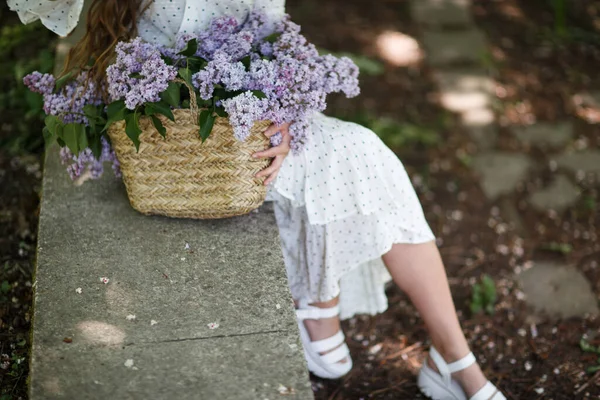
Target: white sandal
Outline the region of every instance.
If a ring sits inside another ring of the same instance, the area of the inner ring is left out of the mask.
[[[437,350],[432,346],[430,349],[429,355],[440,372],[439,373],[428,366],[427,361],[425,361],[418,375],[418,385],[422,393],[434,400],[467,400],[465,393],[459,384],[451,378],[451,373],[465,369],[475,363],[476,359],[472,352],[460,360],[447,364]],[[506,398],[489,380],[483,387],[468,400],[506,400]]]
[[[300,300],[296,313],[301,339],[308,368],[313,374],[322,378],[331,379],[337,379],[348,373],[351,369],[353,365],[348,346],[345,342],[345,336],[341,329],[335,334],[327,338],[315,341],[311,341],[309,334],[303,322],[304,319],[316,319],[334,317],[340,313],[339,305],[327,308],[322,308],[309,305],[306,301]],[[339,362],[347,357],[347,361],[343,363]],[[318,353],[329,351],[326,355]]]

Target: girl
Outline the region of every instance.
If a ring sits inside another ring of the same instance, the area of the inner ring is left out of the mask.
[[[352,362],[339,321],[360,313],[374,315],[388,309],[384,285],[392,279],[410,298],[423,318],[431,337],[432,344],[427,361],[419,372],[418,385],[425,394],[435,399],[501,400],[506,398],[484,376],[469,348],[458,321],[442,261],[414,190],[401,162],[373,132],[359,125],[315,113],[309,125],[309,142],[298,154],[288,155],[290,148],[289,124],[270,127],[264,134],[269,137],[281,131],[282,143],[254,156],[273,158],[270,166],[258,174],[270,186],[267,199],[274,202],[290,289],[295,302],[299,328],[308,367],[316,376],[333,379],[343,376],[352,368]],[[285,15],[283,0],[95,0],[89,10],[86,35],[71,51],[65,69],[86,65],[91,56],[96,60],[92,75],[98,81],[102,80],[116,43],[138,35],[147,41],[169,46],[174,44],[176,35],[206,27],[210,20],[220,15],[232,15],[241,22],[254,7],[265,13],[273,24]],[[79,20],[84,0],[8,0],[9,7],[17,12],[24,23],[40,19],[45,26],[62,36],[71,32]]]

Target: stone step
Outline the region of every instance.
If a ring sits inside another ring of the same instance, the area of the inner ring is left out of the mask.
[[[296,394],[287,398],[304,399],[313,398],[281,252],[276,224],[269,203],[249,215],[221,220],[196,220],[141,215],[130,206],[122,180],[115,178],[109,169],[99,181],[89,181],[80,186],[73,185],[58,157],[58,144],[48,148],[45,160],[39,229],[35,282],[30,389],[30,400],[73,399],[261,399],[278,397],[280,385],[293,388]],[[109,277],[108,283],[102,283],[100,277]]]

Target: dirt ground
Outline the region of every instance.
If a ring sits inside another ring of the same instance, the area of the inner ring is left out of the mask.
[[[600,297],[600,278],[597,266],[600,254],[582,234],[599,227],[597,182],[582,188],[596,203],[584,213],[579,205],[558,216],[541,214],[525,206],[520,211],[528,229],[525,239],[513,231],[501,216],[498,205],[487,201],[465,160],[475,147],[453,117],[438,105],[430,68],[424,61],[408,67],[386,65],[382,75],[361,77],[362,95],[355,99],[332,98],[327,114],[343,116],[366,111],[407,123],[435,128],[441,139],[438,144],[394,148],[412,177],[427,218],[438,239],[459,316],[471,346],[488,377],[500,387],[510,399],[567,399],[600,398],[600,374],[586,374],[585,368],[596,363],[597,355],[580,351],[579,340],[586,334],[591,344],[600,345],[600,320],[576,318],[558,321],[543,317],[532,320],[515,281],[515,267],[527,268],[532,258],[567,262],[578,267],[592,283],[595,294]],[[541,120],[573,119],[579,135],[592,147],[598,147],[598,116],[588,109],[573,106],[572,97],[584,89],[600,89],[598,76],[599,47],[594,35],[556,42],[546,31],[552,27],[552,17],[547,2],[536,0],[474,0],[473,16],[493,46],[493,66],[497,73],[503,107],[498,110],[499,121],[514,122],[532,115]],[[10,282],[9,287],[0,287],[0,362],[7,367],[0,369],[1,399],[26,398],[27,357],[32,275],[39,199],[41,149],[17,157],[0,149],[0,282]],[[355,363],[352,371],[344,378],[333,382],[311,376],[316,400],[398,399],[422,399],[414,379],[428,348],[427,334],[416,310],[394,284],[388,289],[389,309],[376,317],[362,316],[341,322]],[[395,31],[419,39],[419,28],[411,20],[407,0],[380,0],[376,6],[365,0],[288,0],[288,10],[310,40],[323,49],[339,52],[344,51],[378,58],[374,42],[383,31]],[[493,315],[472,315],[469,307],[473,284],[484,273],[493,278],[499,294]],[[588,32],[599,32],[598,17],[600,10],[599,1],[574,1],[574,14],[569,21]],[[573,249],[567,253],[547,250],[546,244],[553,241],[570,243]],[[506,130],[501,130],[501,145],[513,150],[517,145]],[[546,156],[537,149],[523,149],[539,160]],[[7,112],[0,123],[11,124]],[[525,190],[514,201],[525,198]],[[536,226],[546,226],[542,234]]]

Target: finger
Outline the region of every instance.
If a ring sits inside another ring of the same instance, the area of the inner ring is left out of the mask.
[[[270,127],[265,130],[264,135],[269,138],[274,135],[282,129],[282,125],[280,126],[273,124]]]
[[[279,155],[286,155],[288,154],[290,149],[288,143],[283,143],[279,145],[260,152],[254,153],[253,156],[255,158],[262,158],[275,157]]]
[[[264,181],[264,185],[267,185],[273,181],[277,176],[279,172],[279,170],[276,171]]]
[[[281,156],[277,156],[273,161],[270,166],[259,172],[254,176],[259,177],[270,175],[271,174],[280,168],[283,162],[283,157]]]

